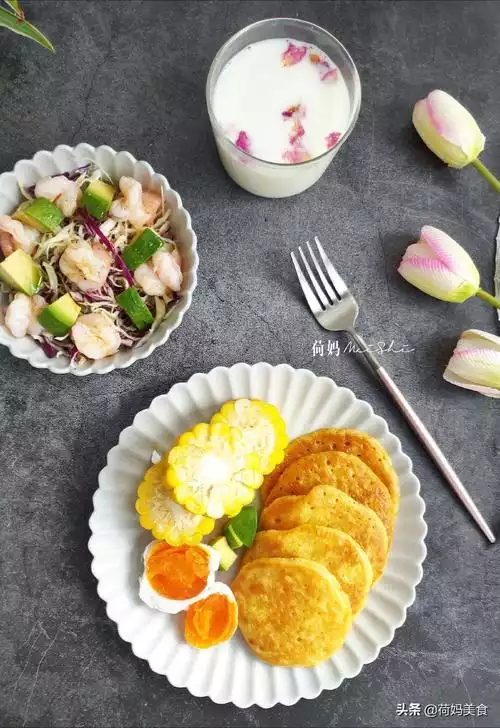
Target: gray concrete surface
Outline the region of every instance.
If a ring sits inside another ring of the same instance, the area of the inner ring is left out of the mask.
[[[488,520],[499,527],[499,403],[446,385],[440,375],[461,331],[471,327],[496,331],[494,311],[478,300],[454,307],[419,294],[396,275],[395,265],[424,222],[443,228],[465,245],[478,263],[485,286],[490,288],[498,197],[473,169],[448,171],[422,146],[410,124],[411,105],[433,88],[440,87],[467,101],[489,139],[482,159],[500,173],[498,50],[500,43],[500,2],[104,2],[25,2],[29,17],[47,32],[57,47],[56,56],[0,28],[0,170],[10,170],[16,161],[59,143],[107,143],[151,162],[181,194],[199,236],[200,280],[192,308],[168,345],[128,370],[82,379],[37,371],[1,350],[0,427],[1,482],[0,499],[0,724],[7,726],[188,726],[500,726],[500,633],[498,548],[489,548],[437,475],[429,461],[379,387],[354,355],[312,357],[314,339],[328,340],[306,314],[288,258],[290,247],[318,233],[365,306],[359,323],[369,340],[408,344],[413,353],[386,355],[387,366],[441,443]],[[97,596],[86,545],[93,492],[107,452],[136,412],[176,382],[217,365],[261,360],[308,368],[351,388],[386,418],[412,458],[427,502],[428,556],[417,599],[391,645],[355,679],[313,701],[267,711],[220,706],[171,687],[122,643]],[[218,164],[204,105],[204,82],[211,59],[222,42],[246,23],[273,15],[297,16],[326,26],[346,44],[357,62],[363,83],[363,105],[356,131],[329,171],[315,187],[296,199],[274,201],[255,198],[235,187]],[[488,717],[397,717],[397,703],[488,705]]]

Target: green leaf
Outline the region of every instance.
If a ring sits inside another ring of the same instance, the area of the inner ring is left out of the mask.
[[[5,0],[3,1],[16,11],[20,11],[21,10],[19,0]]]
[[[0,7],[0,27],[5,27],[20,35],[28,38],[36,42],[55,54],[55,48],[49,39],[33,25],[26,21],[19,22],[14,14]],[[14,0],[10,0],[9,4],[12,5]]]

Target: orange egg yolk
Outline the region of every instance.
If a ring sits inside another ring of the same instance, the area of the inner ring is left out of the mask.
[[[191,645],[199,649],[205,649],[230,639],[236,630],[237,624],[237,608],[236,603],[223,594],[215,593],[190,605],[187,611],[185,622],[185,639]]]
[[[205,550],[197,546],[187,546],[173,547],[165,543],[157,543],[151,549],[146,560],[146,577],[151,586],[157,593],[166,598],[178,600],[189,599],[199,594],[206,587],[210,570],[209,566],[210,556]]]

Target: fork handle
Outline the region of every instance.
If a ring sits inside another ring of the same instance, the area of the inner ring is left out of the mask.
[[[357,331],[350,329],[349,333],[384,386],[412,429],[419,439],[446,480],[488,540],[493,544],[496,540],[493,533],[469,494],[438,445],[420,418],[389,374],[369,348],[364,340]]]

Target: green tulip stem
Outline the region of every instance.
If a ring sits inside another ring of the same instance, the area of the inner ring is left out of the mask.
[[[476,159],[472,161],[472,165],[477,169],[484,178],[488,181],[495,191],[500,193],[500,180],[497,179],[477,157]]]
[[[486,291],[480,288],[476,294],[480,298],[496,308],[500,309],[500,300],[492,295]]]

